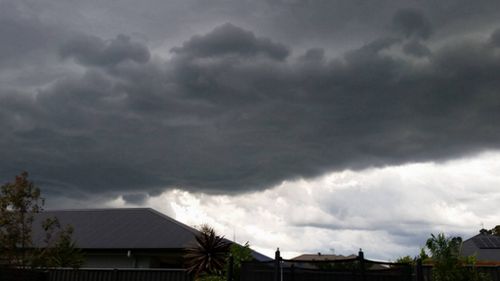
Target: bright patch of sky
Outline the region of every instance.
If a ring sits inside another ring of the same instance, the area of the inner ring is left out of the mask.
[[[287,259],[302,253],[331,253],[347,255],[356,253],[361,247],[368,258],[392,260],[405,255],[416,255],[431,233],[443,232],[449,235],[460,235],[465,239],[475,234],[484,225],[488,229],[500,223],[500,211],[497,206],[500,199],[500,152],[487,152],[468,158],[438,163],[429,162],[355,171],[334,172],[309,180],[285,181],[279,185],[266,190],[236,195],[210,195],[190,192],[177,189],[167,191],[157,196],[150,196],[141,204],[132,205],[119,198],[106,204],[113,207],[126,207],[148,206],[161,211],[188,225],[197,226],[205,223],[211,225],[221,234],[240,243],[249,241],[253,248],[271,257],[278,246]]]

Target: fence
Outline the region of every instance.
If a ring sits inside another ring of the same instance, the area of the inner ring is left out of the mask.
[[[419,259],[414,266],[407,264],[380,262],[364,259],[364,253],[360,251],[358,257],[349,260],[325,261],[302,261],[282,259],[278,250],[273,261],[267,262],[247,262],[243,264],[241,270],[240,281],[252,281],[256,280],[263,281],[432,281],[432,265],[423,265]],[[492,266],[480,265],[470,269],[489,276],[491,281],[500,281],[500,266]],[[228,281],[233,281],[230,277]]]
[[[286,260],[281,258],[278,250],[274,261],[268,262],[252,262],[244,263],[242,267],[240,281],[252,281],[256,280],[267,281],[328,281],[332,280],[339,281],[410,281],[414,279],[411,266],[406,264],[390,263],[373,261],[365,259],[361,250],[358,257],[349,260],[327,261],[306,261]]]
[[[184,269],[106,269],[82,269],[78,270],[66,269],[58,269],[56,270],[50,270],[48,281],[144,281],[192,281],[189,275]]]
[[[0,280],[3,281],[47,281],[48,275],[46,272],[39,271],[33,270],[21,270],[5,268],[0,268]]]
[[[183,269],[81,269],[77,270],[71,269],[51,269],[47,271],[27,271],[2,269],[0,272],[0,280],[3,281],[191,281],[192,277]]]

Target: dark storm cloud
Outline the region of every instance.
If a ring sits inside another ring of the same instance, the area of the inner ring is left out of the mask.
[[[422,57],[429,56],[431,55],[431,51],[426,46],[419,42],[415,40],[413,40],[403,45],[403,51],[407,54],[412,55],[418,57]]]
[[[106,42],[99,38],[94,36],[80,36],[71,40],[62,47],[60,51],[63,58],[69,57],[73,57],[80,63],[84,65],[107,66],[112,66],[124,61],[130,60],[140,63],[144,63],[148,61],[150,57],[149,51],[147,47],[135,42],[131,42],[130,38],[121,34],[115,38]]]
[[[498,29],[494,31],[491,36],[490,41],[495,47],[500,47],[500,29]]]
[[[393,18],[393,23],[394,29],[401,33],[407,37],[413,37],[417,38],[426,39],[431,35],[432,31],[431,25],[426,17],[420,11],[412,9],[404,9],[398,11]]]
[[[500,111],[499,83],[498,31],[482,41],[461,40],[430,50],[433,29],[423,11],[404,9],[386,23],[400,31],[395,33],[390,30],[338,57],[328,57],[323,45],[292,56],[293,47],[233,24],[223,24],[204,34],[194,36],[172,49],[168,59],[162,59],[137,38],[119,35],[109,40],[79,32],[55,41],[54,54],[60,54],[62,62],[73,61],[80,66],[58,79],[33,91],[0,88],[0,120],[4,133],[0,149],[3,161],[1,177],[7,179],[25,168],[42,182],[52,186],[54,193],[66,189],[69,195],[76,197],[84,193],[120,194],[153,193],[168,187],[177,187],[206,192],[240,192],[266,188],[287,179],[316,176],[329,171],[350,168],[357,169],[418,161],[448,159],[465,154],[498,147],[500,136],[497,129]],[[399,50],[414,57],[409,60],[394,54]]]
[[[0,5],[0,38],[2,38],[2,44],[0,44],[0,65],[7,63],[11,66],[14,64],[19,63],[19,60],[24,61],[26,57],[31,57],[35,53],[44,50],[52,44],[51,41],[56,37],[52,35],[47,27],[39,22],[38,19],[31,17],[24,17],[23,13],[7,2],[2,2]]]
[[[130,193],[132,194],[127,194],[123,195],[123,200],[128,203],[135,204],[143,204],[146,200],[148,198],[147,194],[139,193]]]
[[[15,89],[33,87],[35,87],[53,80],[61,75],[61,68],[58,57],[54,51],[58,45],[68,34],[64,28],[50,23],[46,23],[39,19],[37,15],[28,9],[22,9],[17,6],[18,1],[0,1],[0,87]]]
[[[216,28],[208,34],[203,36],[196,36],[184,43],[182,47],[172,49],[173,53],[184,54],[195,57],[209,57],[221,55],[228,55],[249,56],[264,55],[277,60],[283,60],[289,55],[289,51],[284,45],[272,42],[269,38],[258,38],[251,32],[228,23]]]

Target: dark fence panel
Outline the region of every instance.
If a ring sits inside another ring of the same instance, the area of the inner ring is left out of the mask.
[[[274,276],[275,272],[273,265],[269,263],[246,262],[242,264],[240,275],[240,281],[249,281],[260,280],[265,281],[269,280],[270,281],[274,280]]]
[[[0,269],[0,280],[3,281],[47,281],[48,279],[48,274],[45,272],[33,270],[28,270],[6,269]]]
[[[247,262],[242,265],[240,281],[252,281],[256,280],[265,281],[414,281],[415,277],[412,267],[408,264],[384,262],[368,260],[364,258],[364,254],[361,250],[356,258],[337,260],[287,260],[281,258],[279,248],[276,252],[274,261],[264,262]]]
[[[289,262],[285,262],[279,269],[277,280],[274,264],[267,263],[247,262],[242,265],[240,281],[275,281],[280,280],[287,281],[413,281],[412,271],[410,267],[396,267],[384,269],[362,271],[358,269],[350,270],[325,270],[308,268],[304,268],[293,266]]]
[[[57,269],[53,270],[49,270],[48,281],[191,281],[192,279],[189,275],[186,270],[180,269],[100,269],[82,269],[78,270],[66,269]]]

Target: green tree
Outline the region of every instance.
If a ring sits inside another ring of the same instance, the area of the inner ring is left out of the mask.
[[[229,252],[230,250],[230,256],[234,257],[233,258],[233,277],[235,281],[239,281],[240,279],[241,268],[243,263],[249,261],[253,259],[252,255],[252,251],[250,248],[249,242],[248,241],[242,246],[238,244],[234,243],[230,246]],[[230,269],[229,266],[229,262],[227,262],[225,271],[227,276],[227,271],[231,270]]]
[[[493,228],[489,230],[486,230],[486,233],[491,235],[500,236],[500,225],[498,225]],[[484,229],[482,229],[481,231],[482,233]]]
[[[396,259],[395,262],[396,263],[408,265],[413,265],[415,261],[415,259],[408,255],[407,256],[403,256]]]
[[[433,268],[433,280],[438,281],[456,281],[460,280],[460,273],[459,252],[462,240],[460,237],[446,237],[442,232],[436,236],[433,233],[426,243],[426,246],[430,251],[434,267]]]
[[[28,173],[23,171],[20,175],[16,176],[14,181],[5,184],[0,187],[0,261],[9,266],[20,268],[55,266],[60,266],[54,260],[58,260],[66,262],[72,259],[77,260],[83,259],[76,249],[71,239],[72,229],[66,227],[62,231],[59,222],[55,219],[47,219],[42,226],[46,232],[46,247],[43,249],[34,249],[32,238],[32,232],[34,219],[35,215],[43,211],[44,200],[41,196],[41,191],[32,181],[28,180]],[[71,252],[73,256],[69,257],[70,248],[73,248]]]
[[[33,182],[29,181],[27,172],[24,172],[17,176],[14,181],[2,185],[0,189],[0,243],[1,249],[0,253],[1,257],[8,265],[18,267],[25,267],[29,265],[30,261],[33,257],[26,250],[32,248],[32,226],[35,214],[41,212],[44,200],[40,196],[40,189],[35,186]]]
[[[478,272],[475,266],[475,261],[474,257],[461,257],[460,252],[462,241],[461,237],[446,237],[442,232],[436,236],[433,233],[426,243],[426,247],[430,251],[431,255],[430,259],[433,264],[433,281],[481,281],[488,280],[487,276]]]
[[[65,267],[78,268],[82,266],[84,262],[84,256],[82,250],[76,247],[75,243],[72,239],[73,227],[68,225],[62,228],[57,218],[49,218],[43,222],[42,226],[45,232],[44,247],[36,252],[36,259],[33,264],[38,267]]]
[[[418,257],[423,262],[425,262],[429,260],[430,258],[426,251],[424,247],[423,246],[420,250]]]

